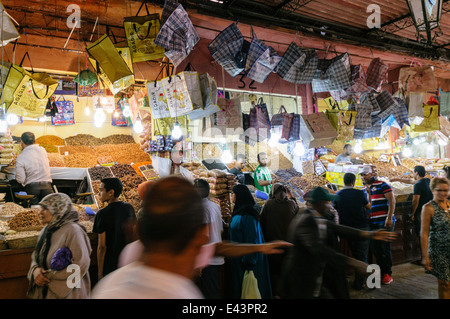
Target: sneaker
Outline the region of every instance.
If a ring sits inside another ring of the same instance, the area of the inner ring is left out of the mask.
[[[390,274],[385,274],[382,279],[382,284],[388,285],[389,284],[393,282],[393,280],[392,276],[388,275]]]

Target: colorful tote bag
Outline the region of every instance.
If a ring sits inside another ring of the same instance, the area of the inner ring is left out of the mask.
[[[149,99],[150,107],[153,119],[158,119],[162,118],[171,117],[171,114],[167,103],[167,99],[165,95],[163,86],[161,81],[154,81],[152,82],[148,82],[146,86],[147,86],[148,95]]]
[[[405,94],[407,92],[435,92],[437,89],[437,83],[435,78],[433,69],[429,66],[415,66],[413,67],[406,67],[400,69],[399,78],[399,90]]]
[[[169,110],[171,117],[176,117],[189,114],[190,112],[194,110],[193,104],[189,92],[184,73],[182,71],[181,73],[171,76],[162,79],[161,81]]]
[[[208,117],[215,113],[220,111],[218,104],[218,91],[216,82],[213,77],[211,77],[208,73],[204,73],[200,75],[200,87],[202,96],[203,104],[204,105],[203,109],[198,109],[191,112],[189,116],[192,121],[206,117]]]
[[[128,46],[130,48],[133,62],[139,62],[160,59],[164,57],[165,49],[159,46],[155,45],[154,41],[160,30],[160,19],[159,14],[150,14],[147,7],[147,1],[144,1],[135,16],[125,17],[123,23]],[[139,16],[140,11],[145,4],[147,15],[143,16]]]
[[[125,77],[134,75],[132,71],[127,63],[123,58],[111,40],[108,35],[104,34],[99,40],[95,42],[91,45],[87,47],[87,51],[89,54],[90,58],[92,58],[99,67],[95,67],[96,71],[100,68],[105,74],[109,81],[113,83]]]

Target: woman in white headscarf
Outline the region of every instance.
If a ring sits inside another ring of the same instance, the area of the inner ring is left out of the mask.
[[[62,193],[56,193],[45,196],[39,204],[41,208],[39,212],[39,217],[42,224],[46,224],[39,237],[35,250],[32,255],[31,267],[28,273],[29,284],[28,297],[35,299],[80,299],[89,298],[90,292],[90,281],[89,272],[91,248],[90,242],[85,229],[78,222],[78,213],[74,209],[70,197]]]

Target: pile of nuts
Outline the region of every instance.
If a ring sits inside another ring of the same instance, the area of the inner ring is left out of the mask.
[[[97,165],[97,157],[91,153],[73,153],[75,154],[70,154],[64,158],[65,165],[66,167],[79,168],[83,168],[92,167],[96,165]]]
[[[101,139],[93,136],[89,134],[77,134],[77,135],[69,137],[66,138],[65,141],[67,145],[92,146],[100,145],[102,144]]]
[[[1,216],[8,216],[15,215],[21,212],[25,212],[26,210],[26,209],[19,205],[12,202],[7,202],[1,206],[0,215]]]
[[[49,163],[50,167],[65,167],[65,164],[63,156],[58,153],[48,153],[47,156],[48,154]]]
[[[101,139],[101,142],[103,145],[108,144],[121,144],[132,143],[136,143],[133,137],[134,136],[122,134],[114,134],[112,135],[111,135]]]
[[[37,211],[33,210],[26,210],[26,211],[18,213],[12,218],[8,221],[8,225],[10,229],[17,231],[24,231],[39,230],[43,228],[43,225],[40,223]]]
[[[328,182],[325,178],[321,176],[311,175],[304,175],[300,177],[294,177],[288,181],[292,184],[292,185],[304,191],[305,193],[317,187],[327,187],[325,186],[329,183]]]
[[[81,153],[92,153],[93,151],[93,150],[90,146],[78,145],[72,146],[74,145],[69,145],[58,148],[61,155],[65,155],[66,151],[68,154]]]

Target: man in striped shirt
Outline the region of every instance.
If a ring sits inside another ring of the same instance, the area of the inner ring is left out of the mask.
[[[254,173],[254,179],[255,187],[259,190],[266,193],[266,194],[270,194],[273,182],[272,181],[272,177],[269,168],[267,168],[268,162],[268,158],[266,153],[262,152],[257,155],[259,165],[257,168]]]
[[[366,196],[370,196],[372,203],[372,207],[370,211],[370,221],[369,221],[371,230],[381,229],[382,228],[393,231],[395,222],[394,212],[395,208],[395,198],[391,187],[386,183],[377,179],[377,175],[376,168],[373,166],[365,165],[360,174],[366,187],[364,190]],[[392,262],[391,243],[383,242],[374,240],[372,244],[372,248],[377,262],[380,267],[383,284],[389,284],[393,281],[392,276]]]

